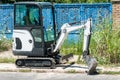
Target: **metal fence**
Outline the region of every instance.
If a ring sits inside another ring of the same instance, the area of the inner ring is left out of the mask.
[[[81,21],[85,21],[89,18],[92,18],[92,31],[94,31],[98,29],[98,25],[101,24],[104,26],[106,23],[107,22],[108,24],[112,24],[112,4],[110,3],[99,3],[97,4],[56,4],[54,5],[55,11],[56,27],[57,25],[58,31],[59,31],[62,25],[62,24],[72,22]],[[74,43],[79,38],[81,37],[79,33],[82,31],[76,31],[75,33],[74,31],[72,35],[71,33],[68,37],[69,40],[74,40]],[[79,34],[76,34],[77,33]]]
[[[13,28],[13,21],[14,23],[13,19],[14,21],[13,16],[13,11],[14,13],[13,8],[14,8],[13,5],[7,4],[5,5],[0,5],[0,38],[4,37],[5,38],[9,39],[12,38]]]
[[[112,4],[110,3],[99,3],[97,4],[56,4],[52,5],[54,6],[55,21],[57,28],[58,32],[59,31],[62,25],[62,24],[72,22],[80,21],[84,21],[88,19],[88,18],[92,18],[93,25],[92,27],[93,31],[95,29],[97,29],[97,24],[101,24],[102,23],[103,25],[103,21],[106,20],[111,24],[112,20]],[[5,5],[0,5],[0,37],[4,37],[10,39],[12,38],[13,27],[14,21],[13,15],[14,11],[14,6],[9,4],[9,5],[7,4]],[[75,40],[77,39],[79,35],[75,33],[79,33],[79,31],[75,31],[77,32],[73,32],[76,34],[70,34],[69,37],[70,40],[75,39]],[[48,17],[48,14],[47,15]]]

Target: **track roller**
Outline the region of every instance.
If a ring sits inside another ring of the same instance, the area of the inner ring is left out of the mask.
[[[24,66],[24,60],[22,59],[17,59],[15,63],[18,67],[20,67]]]

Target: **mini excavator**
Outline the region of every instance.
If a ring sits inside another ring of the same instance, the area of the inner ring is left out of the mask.
[[[89,51],[89,47],[91,35],[91,30],[92,20],[90,19],[87,20],[84,24],[80,25],[74,25],[79,22],[67,23],[66,23],[61,26],[60,34],[58,35],[56,32],[54,10],[53,11],[53,6],[51,3],[47,2],[16,2],[14,5],[14,21],[13,40],[13,54],[17,56],[28,56],[25,58],[20,58],[16,60],[15,64],[19,67],[24,67],[22,66],[29,67],[46,67],[55,68],[56,64],[60,64],[61,57],[60,54],[60,50],[61,46],[69,34],[70,32],[84,28],[84,34],[83,53],[83,58],[86,63],[87,63],[88,67],[88,74],[93,74],[97,73],[96,69],[97,65],[97,63],[96,59],[91,56],[90,55]],[[44,16],[49,13],[49,17],[47,16],[48,17]],[[45,13],[46,11],[46,14]]]

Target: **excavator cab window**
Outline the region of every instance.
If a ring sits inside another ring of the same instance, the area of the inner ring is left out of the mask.
[[[15,10],[15,27],[22,27],[24,30],[24,27],[33,27],[31,28],[38,27],[44,27],[39,29],[43,29],[42,31],[43,31],[44,34],[43,39],[44,37],[44,42],[54,41],[54,35],[55,35],[54,33],[55,29],[54,31],[54,26],[53,13],[52,6],[47,6],[47,5],[40,8],[40,7],[37,6],[39,5],[27,4],[17,4],[15,8],[16,12]],[[36,30],[38,29],[35,29],[33,30],[32,31],[33,37],[34,35],[35,30]],[[41,32],[41,30],[39,31],[39,32]],[[41,6],[40,4],[39,6]],[[38,31],[35,31],[37,32],[38,32]]]
[[[27,5],[21,4],[23,5],[16,5],[16,11],[15,16],[16,16],[15,20],[15,24],[18,25],[24,26],[31,25],[39,25],[39,8],[36,6],[34,5],[30,6],[32,5]]]
[[[52,7],[44,7],[42,10],[43,23],[44,31],[44,38],[45,42],[52,41],[54,40],[54,29],[53,20],[53,16]]]

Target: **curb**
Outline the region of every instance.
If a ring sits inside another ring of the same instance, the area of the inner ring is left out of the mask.
[[[17,69],[0,69],[0,72],[32,72],[45,73],[51,72],[58,73],[85,73],[85,70],[81,70],[69,69],[37,69],[23,68],[19,68]]]

